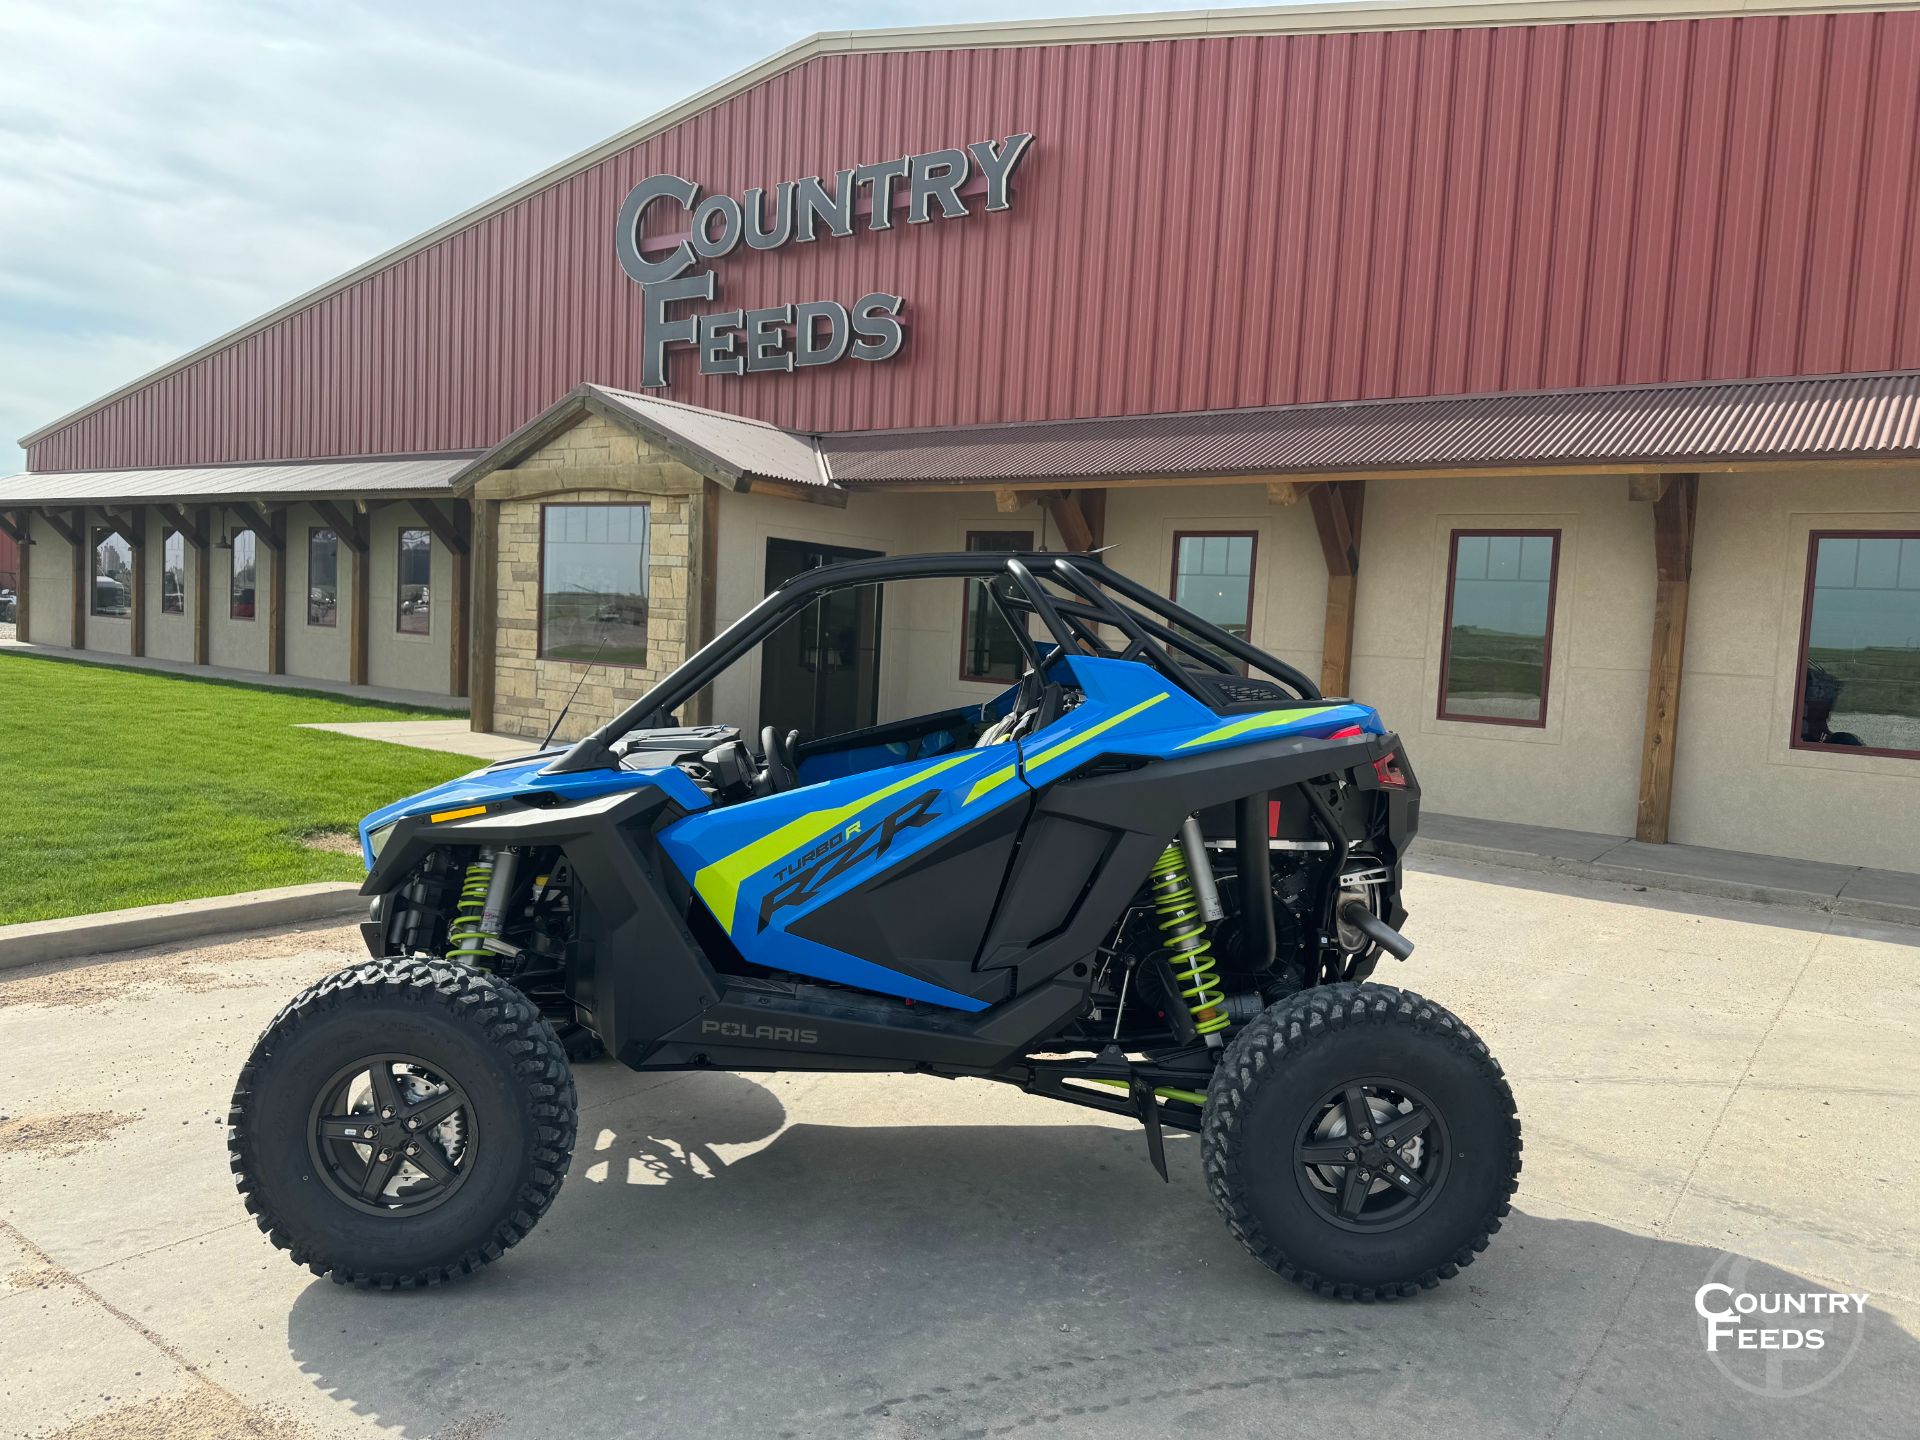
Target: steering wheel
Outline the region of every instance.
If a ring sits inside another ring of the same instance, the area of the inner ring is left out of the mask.
[[[790,731],[783,737],[773,725],[763,727],[760,737],[765,761],[763,776],[764,794],[777,794],[797,788],[798,782],[793,750],[799,738],[799,731]]]

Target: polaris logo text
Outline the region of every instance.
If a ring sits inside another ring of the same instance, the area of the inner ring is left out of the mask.
[[[701,1035],[717,1035],[723,1038],[770,1041],[801,1045],[815,1045],[820,1042],[817,1030],[762,1024],[750,1025],[742,1022],[710,1020],[701,1022]]]

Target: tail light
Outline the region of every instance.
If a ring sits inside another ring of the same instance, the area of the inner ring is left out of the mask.
[[[1373,766],[1377,778],[1382,787],[1397,788],[1406,788],[1408,784],[1407,777],[1399,765],[1397,752],[1393,752],[1374,761]]]

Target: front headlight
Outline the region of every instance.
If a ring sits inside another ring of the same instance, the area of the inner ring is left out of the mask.
[[[393,821],[371,831],[366,839],[371,860],[377,860],[385,843],[397,825],[398,821]]]

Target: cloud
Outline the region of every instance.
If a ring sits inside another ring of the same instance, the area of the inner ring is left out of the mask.
[[[22,468],[16,438],[786,45],[818,30],[1015,16],[1025,6],[892,3],[554,6],[508,0],[296,3],[206,0],[9,0],[0,81],[0,475]],[[1046,12],[1152,9],[1159,3],[1068,3]]]

